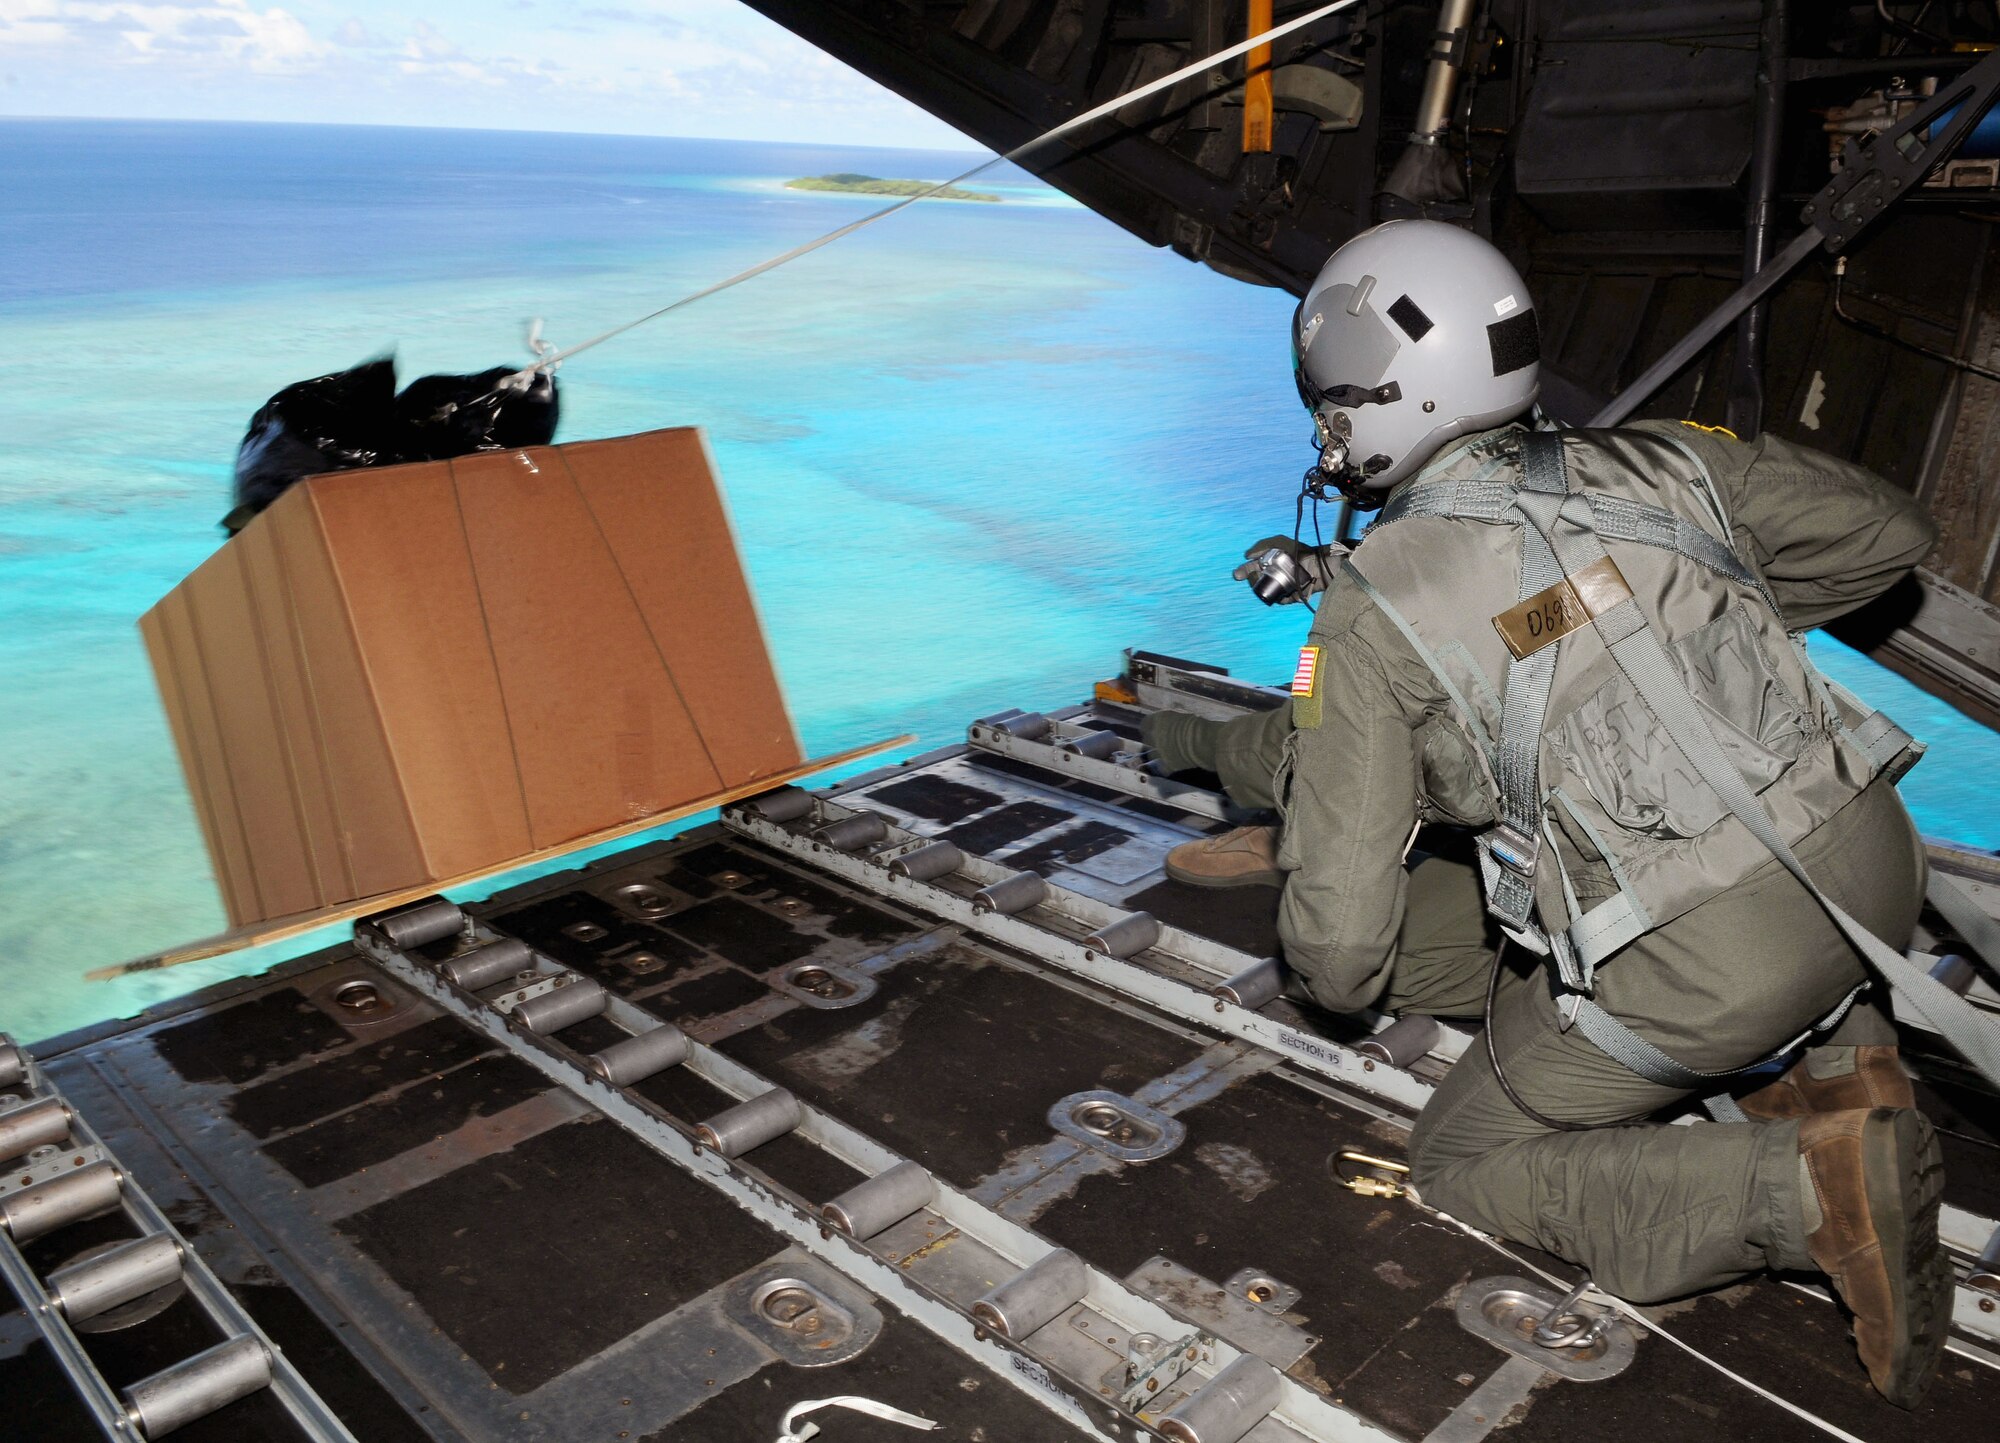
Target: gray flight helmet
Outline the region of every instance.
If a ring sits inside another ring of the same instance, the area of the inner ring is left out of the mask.
[[[1350,239],[1327,260],[1294,316],[1293,339],[1295,373],[1302,399],[1314,416],[1322,448],[1322,470],[1344,490],[1379,497],[1418,469],[1451,439],[1514,420],[1529,409],[1539,392],[1539,345],[1534,310],[1521,275],[1493,244],[1467,230],[1440,222],[1413,219],[1386,222]]]

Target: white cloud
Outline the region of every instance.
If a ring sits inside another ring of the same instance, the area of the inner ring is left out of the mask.
[[[88,0],[0,0],[0,20],[11,21],[5,44],[78,52],[78,59],[116,66],[172,61],[268,73],[313,68],[330,52],[294,14],[280,7],[256,10],[244,0],[137,0],[133,3],[92,3]]]
[[[618,131],[868,144],[955,145],[947,127],[734,0],[606,0],[598,5],[529,0],[285,0],[0,0],[0,54],[33,51],[22,85],[0,92],[0,106],[17,113],[143,115]]]

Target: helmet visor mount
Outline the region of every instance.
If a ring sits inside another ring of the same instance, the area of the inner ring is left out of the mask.
[[[1327,394],[1337,391],[1372,392],[1381,385],[1402,346],[1396,334],[1369,301],[1374,287],[1373,277],[1363,277],[1360,285],[1334,284],[1310,294],[1296,310],[1292,330],[1294,369],[1301,379],[1301,390]]]
[[[1382,498],[1366,487],[1367,476],[1391,464],[1387,456],[1370,456],[1362,466],[1349,462],[1352,424],[1345,412],[1371,404],[1388,405],[1403,399],[1400,384],[1382,379],[1400,346],[1368,301],[1373,278],[1364,277],[1360,286],[1334,285],[1310,296],[1297,308],[1292,329],[1294,378],[1302,402],[1313,417],[1321,458],[1307,482],[1331,487],[1350,500],[1365,504],[1379,504]],[[1315,380],[1315,371],[1343,376],[1338,382]]]

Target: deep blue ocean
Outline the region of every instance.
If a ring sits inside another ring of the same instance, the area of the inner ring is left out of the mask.
[[[852,219],[879,201],[784,190],[787,178],[841,171],[930,180],[965,169],[965,155],[617,137],[264,125],[0,120],[0,321],[12,361],[0,380],[0,1028],[33,1039],[279,960],[329,937],[104,984],[84,983],[82,971],[218,931],[224,920],[133,622],[218,544],[235,448],[251,411],[281,386],[395,348],[405,376],[518,362],[530,317],[559,345],[590,335]],[[815,755],[910,730],[928,747],[953,740],[976,714],[1077,700],[1134,645],[1203,658],[1259,679],[1284,679],[1307,620],[1297,608],[1265,610],[1227,573],[1249,541],[1288,527],[1309,437],[1287,370],[1289,296],[1233,282],[1145,244],[1016,170],[975,181],[1004,203],[926,202],[769,276],[612,342],[564,368],[564,440],[693,423],[708,429],[795,719]],[[1822,665],[1934,744],[1902,790],[1926,833],[2000,847],[1989,781],[2000,767],[2000,738],[1831,642],[1814,639]]]

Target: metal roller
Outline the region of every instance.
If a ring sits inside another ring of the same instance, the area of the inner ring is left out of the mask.
[[[616,1087],[627,1087],[683,1062],[689,1054],[690,1044],[684,1033],[673,1024],[663,1024],[648,1031],[625,1038],[586,1058],[586,1066],[598,1077]]]
[[[700,1124],[696,1130],[699,1142],[726,1157],[737,1157],[796,1128],[802,1120],[802,1110],[796,1098],[782,1087],[750,1098]]]
[[[119,1204],[122,1186],[119,1171],[109,1162],[100,1162],[0,1198],[0,1223],[17,1243],[24,1243],[76,1222],[102,1213]]]
[[[972,1307],[973,1319],[993,1333],[1020,1341],[1083,1299],[1088,1287],[1088,1271],[1079,1256],[1066,1249],[1057,1249],[979,1298]]]
[[[1364,1056],[1402,1068],[1407,1068],[1432,1050],[1442,1033],[1441,1025],[1433,1017],[1417,1014],[1400,1018],[1356,1045],[1355,1051]]]
[[[497,984],[531,968],[534,962],[533,950],[523,941],[510,938],[487,943],[455,956],[437,967],[438,974],[459,987],[475,991]]]
[[[1067,738],[1057,744],[1057,749],[1100,760],[1108,760],[1122,748],[1123,740],[1117,733],[1106,730],[1088,732],[1082,735]]]
[[[890,874],[918,881],[929,881],[957,871],[964,865],[964,853],[950,842],[932,841],[901,855],[887,864]]]
[[[1285,968],[1278,958],[1266,957],[1208,989],[1212,995],[1226,1002],[1255,1010],[1278,998],[1285,987]]]
[[[442,898],[432,898],[409,907],[368,919],[366,923],[379,933],[396,949],[405,950],[442,940],[461,931],[465,921],[464,914],[458,906]]]
[[[272,1377],[271,1356],[261,1340],[248,1334],[227,1340],[122,1390],[128,1413],[145,1438],[152,1441],[269,1385]]]
[[[1965,995],[1978,975],[1976,965],[1969,959],[1959,954],[1949,954],[1940,958],[1931,966],[1930,975],[1942,985],[1961,996]]]
[[[868,1239],[930,1204],[935,1199],[935,1182],[927,1170],[914,1161],[903,1161],[847,1190],[822,1208],[822,1216],[836,1229],[859,1240]]]
[[[1132,912],[1124,915],[1098,928],[1083,939],[1084,947],[1121,959],[1131,957],[1156,944],[1161,934],[1161,924],[1147,912]]]
[[[9,1040],[0,1039],[0,1088],[10,1087],[22,1081],[26,1075],[26,1058],[19,1048]]]
[[[70,1121],[68,1109],[60,1098],[44,1097],[17,1107],[0,1116],[0,1163],[6,1163],[25,1156],[37,1148],[66,1140],[70,1134]]]
[[[742,806],[768,821],[781,824],[795,821],[809,814],[812,809],[812,796],[806,790],[788,785],[748,798]]]
[[[816,840],[839,851],[852,852],[885,841],[889,835],[887,819],[878,813],[862,811],[828,823],[817,828],[812,834]]]
[[[1157,1426],[1162,1436],[1177,1443],[1237,1443],[1274,1410],[1283,1397],[1283,1376],[1269,1363],[1247,1352],[1216,1374],[1194,1394],[1173,1408]]]
[[[1050,734],[1053,724],[1047,716],[1036,712],[1026,712],[1017,710],[982,719],[982,723],[1020,739],[1032,741],[1042,741]]]
[[[580,978],[564,986],[523,1001],[512,1009],[512,1017],[521,1026],[539,1036],[554,1032],[604,1012],[608,999],[605,990],[596,980]]]
[[[1030,872],[1021,872],[1010,875],[979,889],[972,898],[975,911],[983,913],[1017,914],[1045,901],[1048,895],[1048,886],[1040,875]]]
[[[2000,1297],[2000,1228],[1996,1228],[1967,1279],[1966,1285]]]
[[[56,1270],[47,1276],[46,1288],[67,1319],[73,1323],[85,1321],[177,1281],[182,1275],[181,1250],[172,1235],[162,1233],[131,1240],[96,1256]]]

